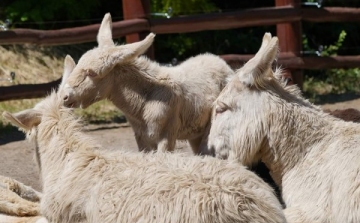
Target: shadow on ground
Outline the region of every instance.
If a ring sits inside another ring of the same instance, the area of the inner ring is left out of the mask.
[[[0,128],[0,145],[4,145],[11,142],[24,140],[25,139],[25,135],[24,132],[20,131],[15,127],[9,126],[5,126],[7,127]]]
[[[359,99],[360,98],[360,94],[358,93],[345,93],[343,94],[333,94],[319,95],[315,96],[315,104],[320,105],[327,104],[331,104],[336,103],[343,102],[351,100]]]

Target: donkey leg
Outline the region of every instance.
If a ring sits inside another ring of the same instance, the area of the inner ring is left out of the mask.
[[[160,152],[168,152],[166,151],[172,152],[174,151],[176,143],[176,138],[175,140],[172,136],[171,138],[165,138],[161,139],[159,143],[158,142],[157,150]]]
[[[24,199],[22,198],[14,192],[2,187],[0,187],[0,212],[7,214],[19,216],[34,216],[39,215],[40,210],[39,203],[32,202]]]
[[[31,201],[36,202],[40,201],[42,194],[29,186],[27,186],[20,182],[14,179],[0,175],[0,182],[1,184],[6,186],[7,188],[8,189],[14,192],[24,199]]]

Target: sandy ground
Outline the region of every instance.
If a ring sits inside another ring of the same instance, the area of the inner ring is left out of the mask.
[[[34,145],[26,141],[22,132],[15,132],[6,134],[0,133],[0,174],[14,178],[38,190],[41,190],[41,185],[38,170],[33,158],[34,156]],[[87,132],[98,140],[105,148],[114,149],[124,149],[137,151],[137,148],[132,129],[126,124],[89,125],[86,128]],[[360,99],[356,99],[332,104],[325,104],[321,106],[325,109],[329,109],[333,110],[338,109],[353,108],[360,109]],[[177,148],[185,151],[191,153],[191,150],[189,146],[186,142],[177,142]]]

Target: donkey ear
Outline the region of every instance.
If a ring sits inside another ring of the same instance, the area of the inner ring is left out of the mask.
[[[2,116],[12,123],[12,125],[16,126],[23,129],[27,131],[29,131],[35,126],[39,125],[41,121],[41,114],[37,111],[33,109],[26,109],[26,110],[13,114],[10,113],[5,111]]]
[[[106,13],[104,17],[100,26],[99,31],[97,37],[98,46],[101,47],[115,46],[114,45],[114,43],[112,39],[112,21],[110,13]]]
[[[278,53],[278,37],[273,37],[268,43],[268,38],[265,33],[264,39],[263,37],[263,42],[259,50],[254,57],[247,62],[244,66],[237,71],[239,77],[241,82],[248,86],[255,86],[260,87],[264,85],[265,78],[268,74],[270,69],[273,62],[276,58]]]
[[[153,42],[155,35],[156,34],[151,33],[143,40],[135,43],[118,46],[114,47],[110,47],[106,49],[106,55],[110,55],[107,58],[108,60],[101,69],[110,71],[116,64],[133,59],[138,56],[144,53],[150,47]]]
[[[266,48],[269,43],[270,42],[272,38],[271,33],[267,32],[268,33],[265,33],[263,37],[261,46],[256,55],[261,55]]]
[[[59,87],[60,88],[62,88],[64,85],[71,72],[72,72],[76,65],[75,61],[73,59],[70,55],[66,55],[64,62],[64,69],[61,83]]]
[[[144,40],[137,42],[129,44],[124,45],[117,47],[119,51],[119,53],[121,53],[124,60],[127,60],[132,59],[146,52],[153,42],[155,37],[155,35],[154,33],[150,33]]]
[[[277,59],[279,51],[279,41],[277,37],[273,37],[265,49],[262,55],[262,63],[266,64],[271,67],[271,64]]]

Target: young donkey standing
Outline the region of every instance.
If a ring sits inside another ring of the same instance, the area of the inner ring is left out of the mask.
[[[62,95],[65,106],[85,108],[97,101],[104,99],[108,99],[121,110],[133,128],[137,144],[140,150],[149,150],[172,151],[175,146],[176,139],[188,140],[194,152],[198,153],[202,141],[206,143],[211,113],[212,103],[226,84],[228,78],[233,76],[234,72],[222,59],[217,56],[209,54],[198,55],[185,61],[180,65],[172,67],[161,66],[157,63],[149,60],[144,56],[140,56],[148,49],[153,42],[155,35],[151,33],[142,41],[131,44],[116,46],[113,41],[111,28],[112,24],[110,14],[105,14],[98,33],[97,39],[99,46],[85,53],[80,59],[67,81]]]
[[[41,172],[43,182],[43,195],[41,199],[41,213],[51,222],[85,222],[90,223],[139,222],[220,223],[246,223],[250,222],[265,223],[286,223],[281,205],[275,196],[271,188],[258,176],[236,162],[230,162],[207,156],[203,157],[197,156],[188,157],[181,154],[163,153],[148,153],[124,151],[110,151],[102,148],[89,136],[84,133],[78,118],[73,113],[73,109],[62,107],[62,98],[54,92],[33,108],[12,114],[5,111],[3,115],[13,124],[25,130],[27,137],[37,142],[36,153]],[[65,69],[63,80],[65,80],[73,65],[71,60],[68,56],[65,61]],[[59,88],[63,88],[63,81]]]
[[[278,39],[269,34],[265,34],[262,45],[254,58],[237,71],[237,75],[223,90],[215,102],[212,124],[209,139],[209,149],[214,150],[217,157],[233,159],[249,166],[260,160],[264,162],[269,169],[274,180],[281,190],[282,197],[286,205],[285,214],[289,222],[350,223],[360,222],[360,125],[355,123],[342,121],[325,113],[302,97],[299,89],[295,86],[285,86],[281,79],[277,78],[281,74],[280,70],[273,71],[271,66],[276,57],[278,50]]]

